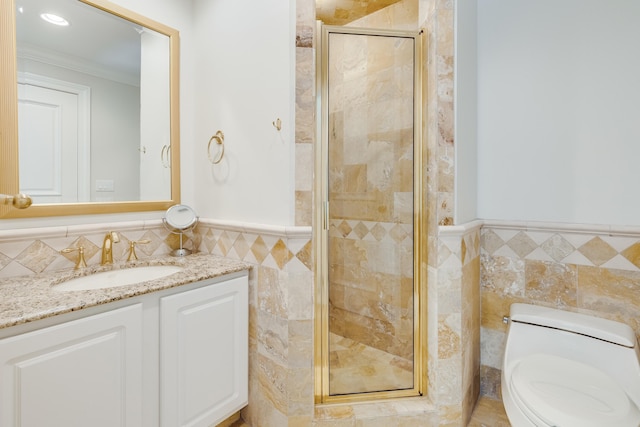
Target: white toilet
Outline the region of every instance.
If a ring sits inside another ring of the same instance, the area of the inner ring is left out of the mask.
[[[582,314],[526,304],[512,304],[511,309],[502,372],[502,397],[507,415],[513,427],[640,427],[640,354],[634,331],[625,324]]]

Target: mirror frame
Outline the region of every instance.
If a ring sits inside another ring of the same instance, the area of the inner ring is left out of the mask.
[[[0,205],[0,219],[99,214],[151,211],[163,211],[180,202],[180,158],[179,141],[180,137],[179,124],[179,35],[178,31],[106,0],[78,0],[83,3],[158,32],[169,37],[170,55],[170,133],[171,155],[171,200],[147,201],[96,202],[75,203],[35,204],[27,209],[16,209],[11,206]],[[16,9],[14,0],[0,2],[0,184],[0,193],[12,195],[19,193],[18,132],[16,23],[15,19]]]

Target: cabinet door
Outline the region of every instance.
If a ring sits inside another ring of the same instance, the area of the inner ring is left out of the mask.
[[[138,304],[0,340],[0,427],[32,427],[53,426],[76,427],[114,427],[118,426],[135,427],[142,425],[142,379],[141,375],[142,359],[142,304]]]
[[[162,298],[160,303],[161,319],[161,371],[161,425],[166,427],[187,426],[212,426],[227,418],[247,404],[248,394],[248,279],[244,276],[186,292]]]

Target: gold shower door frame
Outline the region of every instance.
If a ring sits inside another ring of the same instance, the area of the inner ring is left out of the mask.
[[[426,221],[427,211],[424,189],[424,166],[426,162],[426,150],[422,147],[423,120],[422,116],[423,92],[422,56],[423,32],[369,29],[337,26],[326,26],[319,23],[316,31],[320,35],[316,49],[316,75],[318,126],[317,133],[320,143],[316,144],[314,189],[315,193],[314,235],[315,245],[315,308],[314,335],[315,403],[344,403],[368,400],[418,396],[422,395],[427,386],[426,367],[427,352],[426,347],[426,330],[427,232]],[[335,395],[330,395],[329,372],[329,268],[328,262],[329,232],[329,108],[328,96],[329,60],[328,44],[330,34],[346,34],[414,39],[413,152],[413,342],[413,387],[395,390],[375,391]]]

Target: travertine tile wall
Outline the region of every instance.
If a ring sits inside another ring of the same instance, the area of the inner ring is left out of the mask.
[[[333,220],[329,232],[331,243],[330,289],[329,324],[331,332],[408,360],[413,359],[413,232],[411,224],[386,223],[352,220]],[[412,383],[403,387],[412,387]]]
[[[87,226],[52,227],[5,231],[0,231],[0,277],[10,277],[35,274],[66,269],[72,269],[77,261],[77,252],[62,254],[61,249],[83,246],[87,265],[99,264],[101,260],[101,250],[106,232],[110,230],[118,232],[121,241],[113,245],[113,261],[126,261],[129,255],[130,241],[148,240],[151,242],[136,245],[136,253],[140,259],[168,254],[179,247],[179,238],[177,234],[170,233],[159,219],[154,221],[145,221],[125,222]],[[184,235],[183,246],[190,249],[199,244],[197,234],[189,232]]]
[[[479,258],[477,247],[479,240],[479,225],[475,223],[453,225],[454,201],[455,146],[454,123],[454,44],[455,2],[451,0],[419,0],[420,27],[425,30],[423,98],[423,138],[426,146],[425,171],[426,207],[428,237],[427,350],[428,394],[438,406],[439,426],[466,426],[479,393],[479,372],[480,340],[478,328],[480,307],[479,286]]]
[[[429,318],[438,317],[430,325],[429,336],[430,347],[429,354],[430,374],[431,392],[439,406],[440,426],[466,426],[480,391],[480,298],[478,285],[480,278],[480,221],[463,226],[451,227],[441,227],[438,242],[438,268],[430,267],[429,278],[432,282],[429,287]],[[432,299],[438,302],[432,304]]]
[[[250,227],[240,224],[231,224],[205,220],[197,227],[201,238],[201,251],[240,260],[254,264],[250,277],[249,300],[249,405],[243,412],[243,418],[253,427],[292,426],[311,426],[314,414],[313,357],[313,279],[312,274],[311,227]]]
[[[640,335],[640,229],[617,229],[609,227],[537,223],[533,224],[489,222],[482,229],[481,269],[482,327],[482,394],[495,398],[500,398],[500,377],[506,327],[501,318],[508,314],[510,305],[516,301],[587,313],[627,323]]]

